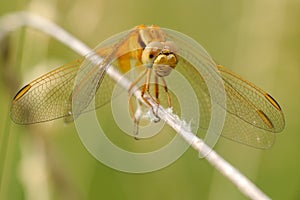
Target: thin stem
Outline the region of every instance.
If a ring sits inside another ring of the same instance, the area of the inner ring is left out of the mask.
[[[3,187],[4,175],[5,166],[7,155],[8,151],[7,153],[9,139],[10,125],[11,124],[9,114],[7,114],[6,117],[4,126],[4,130],[3,130],[1,138],[0,153],[0,197],[3,191]]]
[[[210,164],[218,170],[234,184],[236,185],[243,194],[251,199],[271,199],[265,194],[246,177],[225,160],[207,145],[203,141],[190,131],[188,126],[181,120],[177,116],[172,114],[159,106],[157,109],[157,115],[176,131],[188,143],[201,155],[206,155],[205,158]],[[93,50],[55,24],[34,14],[23,12],[16,12],[18,13],[8,14],[0,19],[0,40],[5,34],[22,26],[29,26],[50,35],[58,40],[79,54],[84,56]],[[113,67],[108,67],[107,74],[127,90],[133,84],[116,71]],[[136,88],[132,88],[135,96],[137,98],[147,106],[147,104],[141,97],[141,92]],[[148,102],[151,106],[156,107],[156,104],[149,97]],[[102,60],[103,59],[95,54],[98,60]]]

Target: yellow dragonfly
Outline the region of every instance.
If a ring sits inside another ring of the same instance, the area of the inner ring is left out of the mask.
[[[200,126],[204,131],[208,127],[211,115],[211,92],[207,86],[206,80],[213,80],[214,75],[220,77],[226,94],[226,117],[222,136],[247,145],[258,148],[269,148],[274,142],[275,134],[282,131],[285,125],[284,115],[278,103],[268,94],[253,84],[230,71],[221,65],[217,65],[205,50],[191,38],[177,32],[155,26],[141,25],[119,34],[108,39],[95,48],[91,54],[83,58],[62,66],[34,80],[22,88],[14,97],[11,108],[11,119],[18,124],[31,124],[49,121],[63,117],[70,117],[75,111],[71,109],[75,97],[80,96],[86,100],[75,102],[78,106],[77,114],[81,114],[95,97],[95,108],[101,107],[110,101],[115,82],[106,73],[109,67],[113,67],[123,74],[134,68],[139,72],[132,80],[132,84],[129,88],[129,92],[136,84],[141,90],[141,96],[147,104],[149,99],[145,96],[149,96],[158,104],[164,104],[169,107],[173,106],[173,95],[168,89],[168,78],[170,73],[175,70],[186,78],[194,90],[198,100],[200,116]],[[92,55],[98,55],[103,58],[101,62],[96,63],[91,61]],[[217,93],[222,90],[216,83],[213,89]],[[134,118],[135,122],[139,120]]]

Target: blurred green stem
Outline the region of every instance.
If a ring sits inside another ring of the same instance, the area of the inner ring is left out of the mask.
[[[2,192],[3,192],[2,188],[4,179],[3,177],[4,177],[5,164],[8,146],[9,137],[10,127],[10,121],[9,112],[6,117],[5,123],[4,125],[3,132],[1,136],[0,155],[0,197],[2,196]]]

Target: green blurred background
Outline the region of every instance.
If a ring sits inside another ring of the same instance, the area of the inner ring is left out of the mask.
[[[33,12],[52,20],[92,47],[112,35],[131,28],[139,24],[154,24],[179,31],[188,35],[203,45],[216,61],[259,86],[276,98],[283,109],[286,119],[286,128],[277,138],[275,145],[270,150],[259,150],[221,138],[214,149],[247,176],[267,194],[274,199],[300,199],[300,135],[298,131],[300,127],[299,119],[300,107],[299,101],[300,71],[300,30],[299,26],[300,12],[300,2],[295,0],[276,1],[266,0],[187,1],[163,1],[155,0],[151,1],[135,0],[120,1],[96,0],[12,0],[0,2],[0,15],[15,11],[25,10]],[[30,29],[22,29],[13,33],[7,39],[9,50],[9,60],[1,61],[1,75],[0,94],[1,104],[0,123],[1,155],[0,159],[1,177],[0,199],[112,199],[246,199],[237,188],[204,160],[199,160],[196,152],[191,148],[178,160],[170,166],[161,170],[145,174],[130,174],[116,171],[102,164],[92,157],[82,144],[72,124],[66,126],[61,119],[48,123],[24,127],[11,123],[9,117],[9,109],[11,100],[20,87],[37,76],[67,62],[76,59],[78,55],[44,34]]]

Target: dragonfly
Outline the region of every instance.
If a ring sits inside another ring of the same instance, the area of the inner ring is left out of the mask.
[[[111,77],[107,75],[107,70],[112,67],[122,74],[126,74],[129,70],[136,69],[136,74],[132,79],[132,83],[128,89],[128,93],[132,94],[132,90],[136,85],[141,91],[141,97],[153,110],[153,106],[149,102],[149,98],[157,104],[176,108],[173,101],[174,96],[168,89],[168,77],[175,71],[183,75],[193,89],[198,99],[198,107],[197,112],[201,113],[199,127],[206,131],[210,122],[212,101],[222,105],[221,99],[212,100],[211,92],[213,89],[217,95],[223,87],[226,95],[226,106],[221,107],[226,111],[225,123],[221,135],[227,138],[252,147],[266,149],[271,147],[274,143],[275,135],[284,129],[285,121],[282,109],[273,97],[252,83],[237,75],[221,65],[217,64],[205,50],[194,40],[178,32],[156,26],[139,25],[130,30],[123,32],[112,37],[99,44],[89,55],[64,65],[39,77],[23,87],[13,98],[10,112],[12,120],[18,124],[32,124],[49,121],[59,118],[66,118],[74,116],[74,102],[77,97],[85,99],[76,103],[78,116],[83,112],[94,98],[96,109],[108,103],[113,98],[111,93],[116,83]],[[207,80],[214,81],[215,76],[219,77],[222,82],[222,87],[216,83],[212,89],[207,86]],[[91,61],[94,55],[101,56],[102,60],[98,62]],[[134,123],[140,121],[134,115],[134,108],[130,106]],[[129,95],[128,103],[132,105],[132,95]]]

